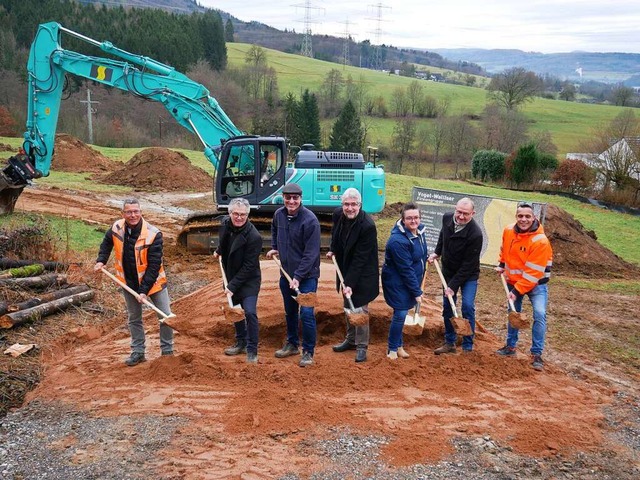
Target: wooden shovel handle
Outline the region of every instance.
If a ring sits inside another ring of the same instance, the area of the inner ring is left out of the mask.
[[[223,282],[223,286],[225,290],[225,294],[227,297],[228,301],[230,307],[233,307],[233,303],[231,297],[227,295],[226,294],[226,290],[228,285],[228,283],[221,256],[219,255],[218,257],[221,274]]]
[[[292,279],[289,275],[284,269],[280,261],[275,254],[271,257],[278,266],[285,277],[289,283],[290,284],[292,283]],[[294,290],[299,294],[300,292],[298,288]]]
[[[437,259],[434,259],[433,263],[434,263],[444,289],[446,290],[448,287],[445,279],[440,268],[439,264]],[[451,295],[446,295],[450,303],[453,313],[455,317],[458,317],[457,310],[455,304]]]
[[[124,289],[132,295],[139,301],[141,298],[140,294],[136,292],[132,289],[122,282],[116,277],[105,269],[106,268],[101,268],[102,273],[106,275]],[[171,318],[176,315],[168,315],[159,309],[151,302],[145,299],[141,299],[144,304],[151,308],[165,319]]]
[[[333,256],[331,257],[336,269],[336,271],[340,281],[342,291],[344,296],[347,300],[351,309],[351,310],[355,310],[354,304],[353,303],[351,297],[344,294],[344,286],[345,288],[344,279],[342,273],[338,265],[335,255],[331,255]]]
[[[512,311],[516,311],[513,301],[509,298],[509,290],[506,279],[506,278],[503,272],[500,275],[502,282],[504,288],[506,293],[508,302],[510,307]]]

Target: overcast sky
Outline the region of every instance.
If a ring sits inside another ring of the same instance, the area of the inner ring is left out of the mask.
[[[437,0],[354,1],[348,0],[311,0],[309,12],[312,33],[344,37],[347,30],[355,41],[369,40],[399,47],[436,48],[510,48],[548,53],[579,50],[601,52],[627,52],[640,53],[640,0]],[[244,21],[258,21],[279,29],[289,28],[303,33],[305,25],[305,0],[198,0],[200,4],[225,11]]]

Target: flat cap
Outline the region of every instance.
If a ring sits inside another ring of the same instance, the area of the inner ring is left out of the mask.
[[[302,190],[300,186],[298,184],[294,183],[290,183],[285,185],[282,191],[283,194],[289,194],[302,195]]]

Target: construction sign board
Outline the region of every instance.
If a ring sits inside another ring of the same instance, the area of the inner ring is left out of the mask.
[[[515,223],[515,214],[518,202],[525,201],[533,206],[535,215],[543,223],[545,218],[547,203],[528,202],[526,198],[515,200],[500,199],[492,197],[414,187],[412,193],[413,202],[419,206],[421,217],[421,222],[426,226],[429,250],[432,253],[437,243],[442,224],[442,219],[445,213],[454,212],[456,203],[461,199],[466,197],[471,199],[474,203],[476,213],[474,218],[482,230],[484,238],[482,251],[480,260],[482,265],[497,265],[503,229],[508,225]]]

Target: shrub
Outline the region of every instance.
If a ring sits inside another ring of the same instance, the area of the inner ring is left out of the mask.
[[[511,167],[508,173],[511,180],[517,185],[518,185],[532,181],[535,175],[540,169],[540,155],[534,143],[528,143],[517,150]]]
[[[474,155],[472,159],[472,175],[474,178],[478,178],[482,181],[488,181],[486,180],[496,181],[500,180],[504,177],[505,171],[505,160],[506,154],[495,150],[479,150]]]
[[[590,188],[595,177],[594,171],[581,160],[575,160],[569,159],[563,161],[554,172],[552,179],[559,184],[562,189],[570,191],[572,193],[586,193]]]

